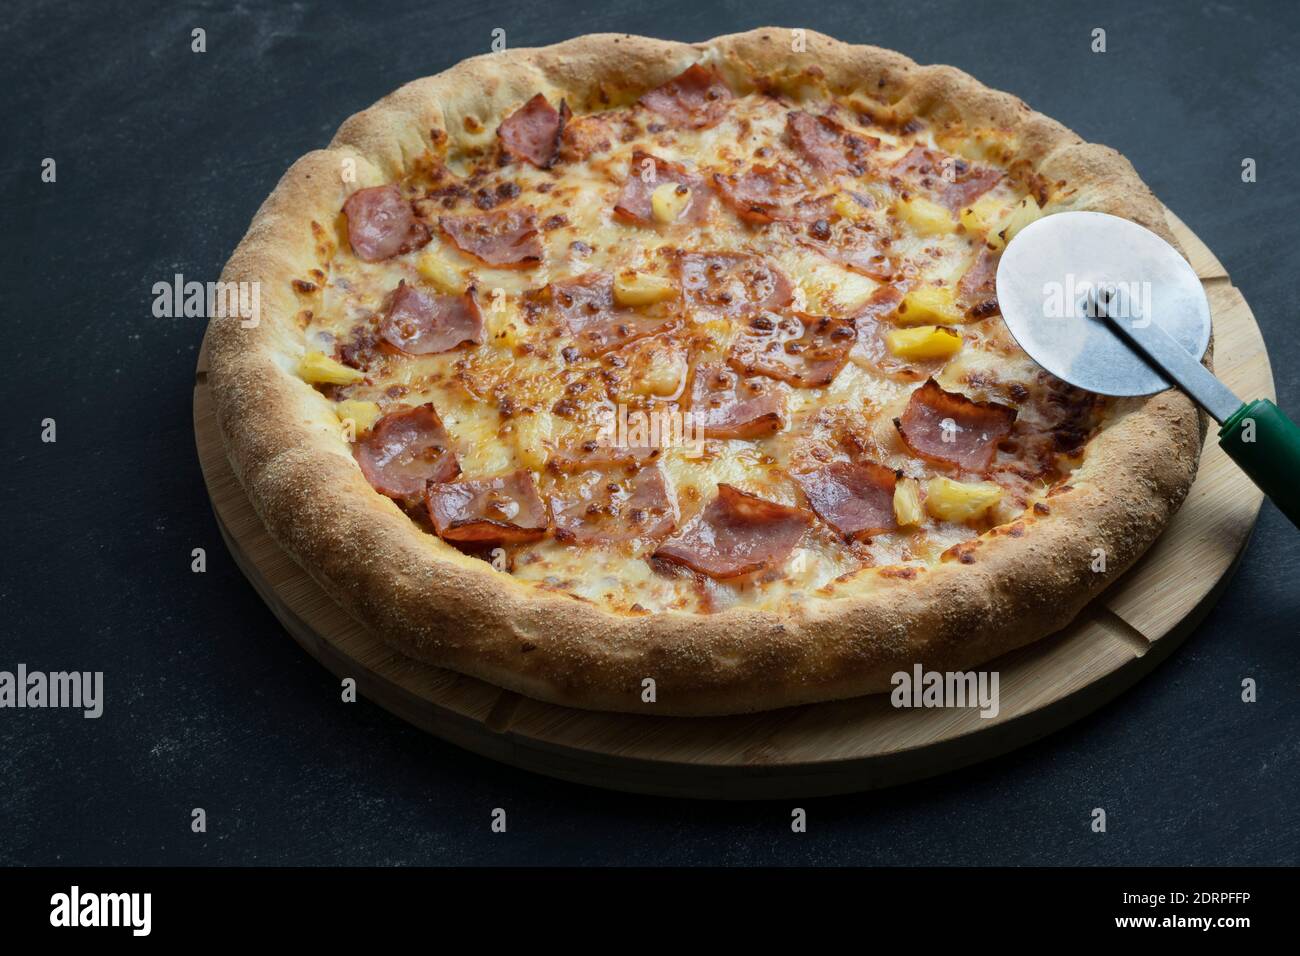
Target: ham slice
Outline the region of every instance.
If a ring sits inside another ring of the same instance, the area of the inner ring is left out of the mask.
[[[825,116],[815,116],[802,111],[793,111],[787,114],[787,135],[795,149],[815,171],[825,174],[847,172],[855,176],[862,176],[867,168],[866,155],[879,145],[880,141],[874,137],[865,137],[852,134],[839,124]]]
[[[451,481],[459,472],[459,466],[449,438],[433,405],[427,404],[390,413],[377,421],[366,437],[353,445],[354,456],[367,480],[380,493],[396,498],[417,497],[423,495],[429,483]]]
[[[482,316],[470,291],[459,296],[431,294],[408,284],[403,280],[392,293],[380,325],[380,335],[389,344],[407,354],[422,355],[446,352],[465,342],[479,344],[483,341],[484,325]]]
[[[727,359],[730,367],[746,374],[757,374],[784,381],[797,387],[821,387],[829,384],[844,366],[855,343],[857,334],[852,320],[795,313],[779,315],[765,314],[757,316],[735,337]]]
[[[759,257],[745,254],[718,252],[691,252],[679,255],[678,265],[682,290],[688,302],[698,308],[736,319],[747,317],[765,311],[778,311],[793,301],[793,288],[789,280],[778,270]]]
[[[607,443],[602,445],[598,439],[591,439],[580,444],[568,446],[557,450],[548,463],[556,471],[571,473],[593,470],[611,471],[621,469],[635,469],[661,455],[661,449],[652,447],[625,447]]]
[[[917,184],[930,185],[940,177],[933,151],[918,145],[912,147],[908,152],[894,162],[890,167],[890,174]]]
[[[695,129],[709,128],[717,124],[725,114],[732,93],[719,73],[714,69],[695,64],[670,81],[642,95],[639,102],[648,109],[667,119],[674,126]]]
[[[544,95],[539,93],[533,97],[500,124],[497,131],[503,149],[511,158],[528,162],[539,168],[549,169],[558,159],[563,131],[570,114],[566,102],[562,100],[558,111],[551,105]]]
[[[570,117],[565,124],[562,135],[562,156],[567,159],[584,160],[591,156],[611,149],[615,136],[608,119],[598,114]]]
[[[954,213],[958,213],[991,189],[1001,180],[1003,174],[995,169],[972,166],[968,161],[919,146],[915,146],[890,167],[893,174],[933,195],[936,200]]]
[[[493,210],[481,214],[455,217],[442,217],[438,222],[445,235],[462,251],[487,265],[505,268],[532,268],[542,263],[543,249],[538,232],[536,212],[532,207]]]
[[[370,365],[375,360],[381,343],[371,319],[354,324],[348,335],[337,342],[335,350],[336,357],[342,364],[364,371],[368,370]]]
[[[411,203],[403,198],[398,186],[390,185],[361,189],[353,193],[344,204],[343,211],[347,219],[348,236],[353,252],[361,259],[368,262],[382,261],[426,245],[432,237],[428,226],[418,219]]]
[[[613,275],[591,271],[573,279],[551,284],[552,300],[583,353],[589,356],[599,355],[665,329],[676,322],[675,316],[661,312],[637,310],[616,306],[613,297]]]
[[[429,515],[439,536],[446,540],[465,543],[515,543],[536,540],[546,535],[549,525],[546,506],[539,494],[532,473],[525,468],[509,474],[491,478],[429,484],[426,502]]]
[[[652,194],[663,184],[670,183],[690,190],[691,200],[678,216],[677,222],[698,223],[707,218],[712,202],[712,193],[702,178],[690,172],[682,165],[664,160],[638,150],[633,153],[628,176],[614,208],[615,215],[626,221],[643,224],[655,222],[652,212]],[[647,168],[653,172],[647,181]]]
[[[980,250],[974,262],[958,283],[958,300],[966,309],[967,316],[975,319],[986,318],[999,312],[996,291],[996,279],[999,255],[985,247]]]
[[[654,554],[655,558],[683,565],[715,579],[729,579],[782,564],[812,522],[812,515],[804,509],[784,506],[741,491],[727,484],[719,484],[717,497],[676,535],[665,542]]]
[[[733,439],[754,439],[770,435],[783,428],[784,400],[779,392],[763,383],[743,378],[732,370],[717,365],[699,365],[694,370],[691,393],[691,412],[695,426],[700,428],[706,438]]]
[[[775,221],[794,222],[811,222],[829,217],[832,201],[831,196],[815,197],[798,172],[789,166],[770,166],[756,165],[737,175],[714,174],[714,182],[724,200],[742,219],[753,224],[767,224]]]
[[[999,441],[1008,436],[1017,417],[1016,409],[993,402],[976,402],[959,393],[948,393],[932,378],[912,393],[903,415],[894,422],[906,447],[920,458],[955,465],[966,470],[982,472],[989,468]]]
[[[904,298],[903,292],[897,287],[890,285],[882,285],[875,289],[854,318],[870,317],[876,319],[884,319],[894,314]]]
[[[834,462],[816,470],[800,473],[793,476],[806,495],[812,508],[820,518],[849,540],[857,540],[898,529],[893,503],[897,475],[893,470],[876,463]]]
[[[1000,171],[984,167],[968,167],[963,169],[964,161],[957,160],[958,174],[956,181],[946,184],[939,197],[939,202],[954,212],[959,212],[969,206],[999,183],[1003,176]]]
[[[882,373],[898,381],[914,382],[926,377],[926,373],[917,371],[916,365],[936,369],[947,360],[939,359],[928,362],[900,359],[888,349],[885,338],[888,332],[898,327],[888,318],[895,313],[903,298],[903,292],[895,286],[883,285],[875,290],[854,317],[857,339],[850,353],[850,358],[858,362],[866,362]]]
[[[659,468],[651,465],[631,476],[617,477],[602,471],[591,471],[576,475],[559,485],[550,500],[557,540],[582,544],[602,544],[638,539],[658,540],[672,531],[676,523],[675,511]]]
[[[821,240],[806,236],[799,237],[800,244],[812,249],[830,261],[880,282],[886,282],[894,276],[897,270],[895,264],[888,254],[889,240],[867,229],[851,225],[840,225],[828,239]]]

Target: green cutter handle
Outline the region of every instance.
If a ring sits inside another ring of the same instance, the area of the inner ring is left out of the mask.
[[[1219,433],[1220,446],[1296,526],[1300,529],[1300,428],[1269,400],[1261,399],[1244,403],[1179,343],[1154,322],[1141,324],[1119,320],[1104,312],[1113,330],[1144,354],[1151,365],[1159,370],[1222,424]]]
[[[1219,432],[1220,446],[1296,526],[1300,529],[1300,428],[1271,401],[1262,399],[1243,404],[1222,425]]]

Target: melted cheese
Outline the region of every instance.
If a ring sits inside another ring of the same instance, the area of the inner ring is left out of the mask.
[[[676,399],[641,395],[628,380],[629,372],[596,359],[570,360],[563,353],[572,340],[552,323],[530,323],[524,295],[586,272],[630,269],[671,277],[674,250],[732,250],[762,255],[793,282],[797,310],[848,317],[859,310],[881,283],[833,262],[798,240],[808,225],[757,227],[746,224],[715,196],[710,219],[703,224],[629,225],[612,214],[636,147],[707,177],[713,172],[735,173],[784,153],[787,110],[828,111],[858,133],[879,139],[863,177],[840,176],[819,188],[842,199],[838,207],[890,239],[889,254],[913,282],[955,288],[981,249],[981,238],[958,226],[944,235],[919,235],[889,208],[898,195],[887,168],[916,145],[937,148],[929,129],[881,129],[842,103],[783,101],[775,96],[738,96],[722,123],[703,131],[666,130],[659,118],[637,107],[595,115],[610,126],[612,148],[544,171],[516,162],[501,168],[486,160],[495,129],[474,131],[478,146],[462,137],[456,155],[430,156],[429,168],[448,170],[440,183],[409,182],[415,196],[460,175],[488,190],[508,182],[520,191],[498,208],[529,204],[538,209],[546,255],[536,269],[487,268],[437,235],[425,249],[372,265],[353,257],[341,232],[325,285],[306,331],[303,351],[329,349],[364,331],[399,281],[471,284],[486,320],[486,343],[431,357],[376,353],[366,383],[332,389],[333,400],[373,402],[386,409],[432,401],[459,451],[462,474],[473,479],[531,466],[547,494],[545,463],[553,450],[590,433],[597,408],[615,400],[640,403],[640,409],[677,408]],[[511,547],[511,574],[546,588],[567,592],[618,611],[713,611],[732,606],[777,608],[816,596],[833,598],[872,586],[870,568],[938,560],[946,549],[986,529],[926,519],[924,526],[876,536],[851,546],[819,522],[781,567],[729,583],[664,572],[647,561],[654,541],[583,547],[551,538]],[[855,350],[852,359],[824,389],[772,384],[786,395],[787,423],[782,433],[757,441],[707,441],[702,448],[665,448],[659,462],[681,526],[700,511],[723,482],[781,504],[807,506],[787,471],[816,449],[833,458],[847,457],[835,439],[837,423],[846,423],[872,459],[922,480],[935,472],[901,446],[892,423],[922,380],[891,373]],[[1027,421],[1046,423],[1043,374],[1011,342],[997,317],[959,326],[965,342],[961,352],[934,373],[944,388],[1019,406]],[[695,311],[665,340],[701,361],[722,362],[736,328],[724,318]],[[980,200],[980,221],[995,221],[1026,193],[1007,177]],[[1028,507],[1046,490],[1046,482],[1033,489],[1008,483],[1017,510]],[[997,143],[959,145],[957,152],[986,163]],[[453,201],[449,214],[474,214],[472,202]]]

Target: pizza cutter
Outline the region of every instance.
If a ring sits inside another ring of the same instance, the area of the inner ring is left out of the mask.
[[[1171,245],[1149,230],[1126,219],[1100,213],[1078,211],[1045,216],[1021,230],[1008,245],[997,268],[996,289],[1005,324],[1022,349],[1041,367],[1072,385],[1107,396],[1143,396],[1177,386],[1219,422],[1219,445],[1298,528],[1300,524],[1300,428],[1267,398],[1243,402],[1201,364],[1211,336],[1211,315],[1202,283],[1188,263]]]

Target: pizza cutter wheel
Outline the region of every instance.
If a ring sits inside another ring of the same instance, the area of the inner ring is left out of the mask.
[[[996,286],[1004,322],[1022,349],[1039,365],[1065,382],[1107,396],[1142,396],[1177,386],[1220,423],[1219,444],[1298,528],[1300,524],[1300,428],[1266,398],[1244,403],[1201,364],[1211,336],[1211,314],[1202,284],[1185,258],[1156,234],[1126,219],[1096,212],[1065,212],[1043,217],[1020,231],[1007,246],[998,267]]]

